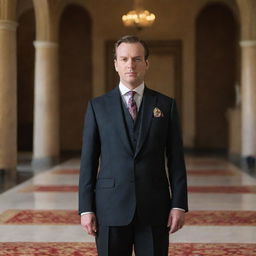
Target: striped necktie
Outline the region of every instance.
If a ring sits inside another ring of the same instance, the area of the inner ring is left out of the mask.
[[[137,107],[136,103],[134,99],[134,96],[136,92],[134,91],[129,91],[127,94],[129,95],[128,104],[128,109],[130,113],[133,120],[135,120],[137,116]]]

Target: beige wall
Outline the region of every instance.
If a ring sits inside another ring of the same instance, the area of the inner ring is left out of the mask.
[[[206,4],[218,2],[224,3],[230,7],[237,16],[237,10],[235,1],[231,0],[214,1],[204,0],[195,0],[191,1],[185,0],[161,0],[157,1],[151,0],[144,0],[144,7],[155,13],[157,17],[155,24],[150,28],[141,31],[138,35],[146,40],[173,40],[178,39],[182,40],[183,48],[183,75],[182,79],[183,83],[182,94],[182,116],[184,144],[188,147],[192,147],[194,142],[195,130],[195,110],[194,98],[195,78],[194,74],[195,72],[195,40],[195,20],[199,12]],[[100,6],[97,1],[85,1],[87,2],[79,1],[76,2],[83,2],[89,12],[92,16],[93,24],[93,67],[94,95],[97,96],[105,92],[105,71],[104,66],[105,62],[104,55],[104,41],[112,39],[116,39],[125,34],[137,33],[136,31],[123,26],[121,22],[121,16],[132,8],[131,1],[126,0],[122,1],[114,0],[102,1]],[[98,17],[96,20],[94,17]]]
[[[182,51],[182,69],[183,73],[182,78],[182,127],[185,146],[193,148],[195,132],[195,104],[194,100],[195,84],[195,21],[198,14],[203,7],[210,3],[223,3],[230,7],[238,18],[236,3],[235,0],[221,0],[217,1],[205,0],[144,0],[144,7],[155,13],[157,18],[155,23],[152,27],[142,30],[138,35],[146,40],[173,40],[177,39],[182,41],[183,48]],[[93,74],[92,78],[93,84],[93,96],[104,94],[106,85],[105,80],[105,41],[113,39],[115,40],[123,35],[137,33],[136,30],[125,28],[121,21],[121,16],[129,11],[132,7],[132,0],[86,0],[58,0],[54,1],[48,1],[48,6],[52,9],[46,19],[36,10],[37,28],[41,30],[37,32],[37,39],[43,40],[51,38],[58,41],[57,33],[54,29],[58,28],[59,21],[63,10],[67,4],[75,3],[86,8],[91,16],[92,22],[92,40],[93,50],[92,48]],[[36,2],[36,8],[40,8],[40,1],[44,6],[46,1],[34,0],[34,5]],[[27,6],[30,1],[27,0],[23,2]],[[25,9],[20,2],[19,9]],[[49,35],[45,32],[48,28],[50,30]]]

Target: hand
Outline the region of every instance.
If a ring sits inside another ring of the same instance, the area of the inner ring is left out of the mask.
[[[94,213],[90,213],[82,215],[81,216],[81,224],[83,228],[89,235],[96,236],[97,229],[96,228],[96,217]]]
[[[170,232],[168,233],[174,233],[183,227],[183,226],[185,222],[185,212],[181,210],[176,209],[172,209],[170,212],[169,216],[168,221],[167,227],[170,227]]]

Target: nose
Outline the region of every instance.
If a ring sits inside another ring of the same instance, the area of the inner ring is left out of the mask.
[[[130,58],[129,60],[128,58],[127,64],[128,68],[133,69],[135,65],[135,64],[132,58]]]

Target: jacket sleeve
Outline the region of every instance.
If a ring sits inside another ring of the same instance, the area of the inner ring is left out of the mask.
[[[171,106],[171,115],[169,120],[168,131],[168,136],[166,152],[168,173],[169,175],[169,179],[171,188],[172,200],[171,208],[181,208],[188,212],[187,191],[187,180],[185,163],[184,159],[183,144],[181,134],[177,109],[176,102],[173,98]]]
[[[80,168],[79,187],[79,215],[83,212],[95,212],[95,187],[100,155],[100,141],[99,132],[96,120],[95,115],[91,101],[88,104],[87,110],[85,115],[83,135],[82,148]]]

